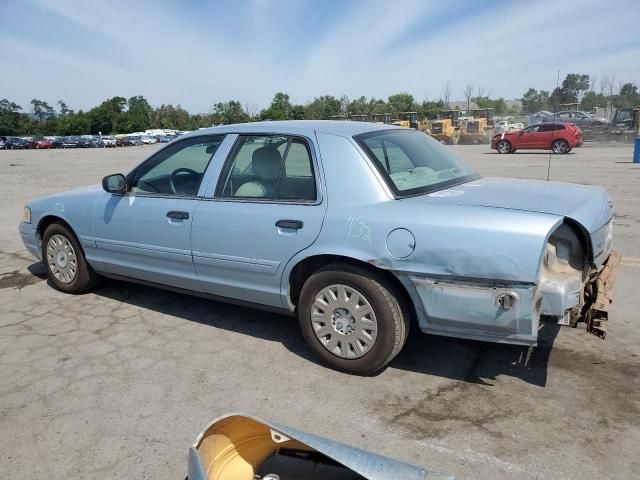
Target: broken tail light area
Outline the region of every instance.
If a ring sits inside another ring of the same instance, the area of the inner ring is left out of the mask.
[[[606,258],[603,262],[593,266],[588,266],[584,248],[576,232],[566,223],[562,224],[553,234],[546,245],[540,272],[539,294],[541,299],[540,306],[540,314],[557,318],[559,324],[575,326],[581,321],[585,322],[587,331],[604,339],[607,332],[608,310],[613,299],[612,290],[621,256],[619,252],[611,250],[613,235],[613,221],[603,228],[606,237],[603,241]]]
[[[288,427],[267,422],[257,418],[241,414],[232,414],[215,419],[199,436],[189,451],[188,464],[188,480],[277,480],[281,479],[298,480],[332,479],[337,480],[402,480],[453,479],[453,477],[430,471]]]
[[[593,271],[585,288],[585,306],[583,310],[583,314],[586,324],[587,331],[603,339],[605,338],[607,333],[608,313],[609,307],[613,300],[612,290],[618,267],[622,257],[620,253],[614,250],[609,255],[600,269]]]

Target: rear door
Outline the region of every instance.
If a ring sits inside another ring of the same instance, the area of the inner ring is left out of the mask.
[[[193,260],[198,279],[204,291],[214,295],[276,307],[283,307],[280,291],[280,282],[285,265],[295,254],[311,245],[320,233],[326,207],[323,195],[314,145],[308,138],[286,135],[239,135],[218,177],[215,189],[200,202],[194,214],[192,233]]]

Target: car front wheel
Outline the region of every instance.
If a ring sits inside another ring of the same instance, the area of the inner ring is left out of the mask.
[[[511,143],[506,140],[502,140],[497,143],[496,148],[498,152],[499,153],[503,154],[510,153],[512,149]]]
[[[75,236],[66,226],[60,223],[53,223],[45,230],[42,243],[42,256],[47,272],[48,278],[55,288],[66,293],[78,294],[88,290],[98,283],[99,277],[87,262]]]
[[[316,355],[326,364],[338,370],[359,375],[371,375],[384,368],[398,354],[405,342],[409,328],[409,317],[402,299],[394,285],[381,275],[357,266],[336,264],[324,268],[312,275],[306,282],[302,290],[298,305],[298,318],[304,338]]]
[[[569,152],[570,148],[568,144],[565,140],[555,140],[552,144],[552,152],[555,154],[565,154]]]

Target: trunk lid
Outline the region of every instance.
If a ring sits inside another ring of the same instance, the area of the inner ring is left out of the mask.
[[[424,201],[435,204],[480,206],[545,213],[571,218],[580,224],[591,233],[596,232],[612,218],[614,209],[607,193],[603,188],[577,184],[536,180],[496,178],[482,178],[477,180],[428,194],[407,199],[409,201]]]

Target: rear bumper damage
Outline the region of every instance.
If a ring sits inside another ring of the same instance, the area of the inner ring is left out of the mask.
[[[583,308],[582,315],[586,323],[586,327],[587,331],[603,339],[605,338],[607,333],[608,313],[609,307],[613,300],[612,290],[618,267],[622,257],[618,251],[612,251],[599,269],[593,269],[585,286],[585,294],[584,292],[585,303]]]
[[[522,283],[504,284],[466,280],[446,280],[396,273],[412,298],[421,330],[425,333],[501,343],[521,345],[536,345],[540,318],[555,319],[561,325],[576,326],[579,321],[585,321],[587,331],[602,338],[606,336],[609,305],[612,301],[612,287],[621,255],[613,250],[599,268],[594,267],[585,281],[581,271],[556,272],[545,270],[538,285]]]

